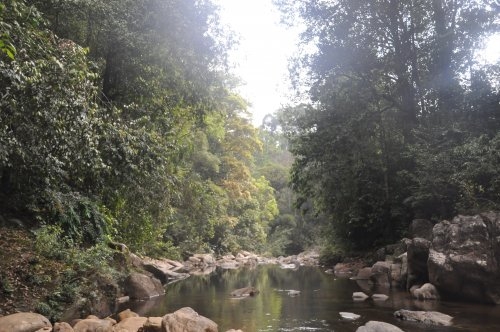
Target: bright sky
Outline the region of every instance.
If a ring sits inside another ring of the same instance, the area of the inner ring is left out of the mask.
[[[215,0],[221,7],[220,16],[223,24],[227,25],[240,36],[240,43],[237,49],[230,53],[230,60],[235,67],[234,73],[243,80],[244,85],[240,87],[238,92],[251,104],[250,110],[253,115],[253,122],[255,126],[260,126],[265,115],[272,113],[284,105],[288,103],[287,94],[289,94],[288,84],[288,58],[293,55],[297,47],[299,32],[279,24],[280,16],[278,11],[272,4],[272,0]],[[496,34],[490,41],[483,52],[479,56],[489,63],[500,58],[500,34]]]
[[[230,54],[230,61],[236,66],[235,74],[241,78],[244,84],[238,91],[243,97],[251,103],[250,110],[253,114],[253,124],[259,126],[262,122],[263,117],[267,114],[272,113],[283,105],[287,103],[286,95],[288,90],[288,58],[294,53],[298,40],[298,32],[279,24],[280,14],[272,4],[272,0],[215,0],[221,7],[221,20],[240,36],[240,43],[237,49]]]

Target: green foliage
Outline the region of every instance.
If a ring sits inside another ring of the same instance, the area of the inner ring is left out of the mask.
[[[486,75],[487,70],[497,73],[498,67],[476,63],[474,52],[488,35],[498,30],[498,22],[491,7],[482,2],[467,2],[415,1],[298,1],[278,0],[286,19],[300,15],[306,26],[302,42],[309,50],[294,61],[292,74],[300,91],[305,72],[309,75],[308,97],[313,103],[282,109],[280,122],[296,160],[292,167],[292,187],[299,194],[298,206],[311,205],[312,210],[326,218],[324,233],[342,247],[352,249],[368,249],[396,240],[415,216],[435,219],[448,218],[457,213],[498,207],[498,196],[492,193],[497,187],[498,175],[492,166],[496,159],[496,146],[490,138],[498,134],[498,90],[495,86],[495,75]]]
[[[346,255],[345,254],[344,250],[340,249],[337,245],[333,244],[330,242],[322,247],[322,249],[320,253],[320,264],[326,266],[333,266],[338,263],[343,261]]]
[[[58,226],[45,226],[40,229],[36,232],[35,249],[39,254],[45,257],[54,259],[63,260],[67,257],[66,248],[67,250],[70,241],[68,238],[64,238],[62,234],[62,229]]]
[[[0,274],[0,292],[3,294],[7,294],[5,295],[11,294],[15,291],[14,287],[11,284],[8,279],[4,275]]]

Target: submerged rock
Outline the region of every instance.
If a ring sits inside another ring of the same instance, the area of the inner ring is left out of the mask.
[[[240,297],[253,296],[258,294],[260,292],[254,287],[246,287],[238,289],[237,289],[231,292],[231,296],[234,297]]]
[[[429,325],[449,326],[452,325],[452,321],[453,317],[439,312],[433,311],[414,311],[406,310],[402,309],[395,312],[394,316],[400,319],[404,320],[417,322]]]

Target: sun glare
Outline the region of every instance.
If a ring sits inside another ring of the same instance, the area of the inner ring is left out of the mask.
[[[488,63],[494,63],[499,61],[500,59],[500,32],[499,34],[495,34],[488,38],[485,44],[485,48],[481,51],[479,55],[481,59]]]
[[[259,126],[266,114],[272,113],[286,102],[285,97],[287,91],[288,59],[294,52],[298,38],[298,33],[279,24],[280,16],[278,11],[273,5],[271,0],[216,0],[221,7],[220,17],[223,23],[229,26],[240,38],[240,45],[230,53],[230,59],[235,67],[235,73],[244,81],[238,92],[251,103],[250,111],[253,113],[254,125]]]

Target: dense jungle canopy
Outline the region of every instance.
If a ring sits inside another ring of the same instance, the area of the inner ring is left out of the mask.
[[[172,256],[203,251],[220,253],[245,249],[274,254],[295,253],[322,239],[335,248],[367,249],[399,239],[412,218],[437,219],[489,209],[500,209],[500,63],[482,63],[476,55],[488,37],[500,31],[500,8],[497,1],[445,0],[351,0],[273,1],[282,10],[285,23],[302,22],[306,26],[301,38],[304,51],[291,61],[291,77],[304,103],[283,108],[265,119],[261,129],[251,126],[246,101],[234,92],[238,80],[230,74],[227,54],[236,41],[235,36],[219,22],[217,5],[209,0],[188,1],[182,0],[5,0],[0,5],[0,211],[4,224],[22,216],[35,228],[47,227],[77,246],[88,247],[104,241],[122,241],[141,254]]]
[[[292,170],[292,185],[302,198],[298,203],[312,201],[317,212],[324,215],[333,242],[353,248],[368,249],[400,238],[412,218],[426,218],[434,221],[460,214],[500,208],[500,63],[481,62],[479,55],[489,37],[499,33],[500,9],[498,1],[440,0],[383,0],[379,1],[335,0],[290,1],[275,0],[282,8],[284,20],[288,22],[300,20],[306,25],[301,38],[305,52],[293,61],[292,72],[298,90],[303,91],[309,102],[282,110],[281,117],[295,160]]]

